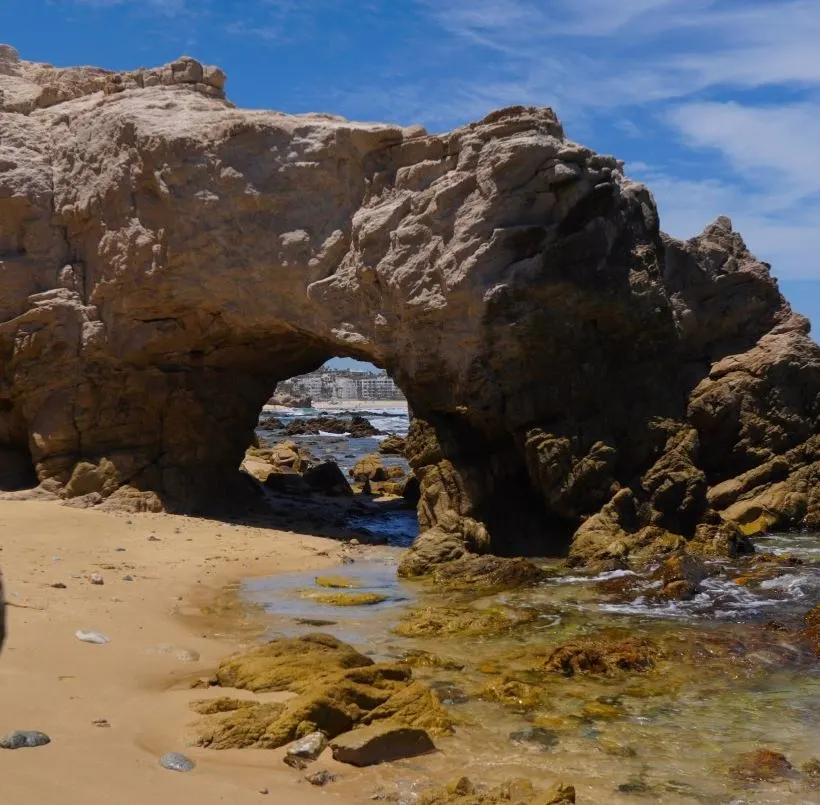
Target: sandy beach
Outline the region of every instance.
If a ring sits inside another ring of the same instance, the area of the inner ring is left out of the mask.
[[[55,503],[0,501],[0,546],[9,602],[9,637],[0,659],[0,735],[20,729],[44,731],[53,741],[42,748],[0,751],[1,802],[29,805],[59,801],[63,805],[144,805],[148,802],[200,805],[266,802],[265,789],[280,803],[349,802],[332,790],[314,789],[280,761],[283,751],[211,751],[188,746],[190,725],[196,718],[187,705],[195,697],[189,682],[212,672],[220,659],[259,635],[259,628],[223,590],[243,577],[327,566],[339,560],[340,543],[300,534],[172,515],[122,515],[66,508]],[[158,758],[167,751],[182,751],[197,762],[197,769],[186,775],[160,768]],[[99,630],[111,639],[108,645],[90,645],[75,638],[76,630]],[[88,577],[99,572],[104,584],[92,584]],[[108,726],[94,725],[103,718]]]

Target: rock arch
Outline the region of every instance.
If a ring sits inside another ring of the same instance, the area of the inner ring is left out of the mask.
[[[778,488],[766,505],[783,525],[820,519],[817,487],[820,360],[805,319],[792,313],[764,265],[753,258],[725,218],[684,244],[661,234],[651,192],[623,176],[623,164],[569,141],[551,109],[514,107],[442,136],[390,125],[356,124],[331,116],[237,110],[224,98],[222,72],[186,58],[163,68],[118,75],[91,68],[64,70],[24,62],[7,46],[0,56],[0,446],[29,452],[42,487],[67,498],[97,494],[109,504],[193,510],[228,489],[261,407],[277,381],[311,370],[336,354],[372,361],[387,369],[404,391],[415,414],[409,456],[423,488],[420,522],[456,544],[503,553],[557,552],[574,532],[578,557],[606,559],[673,538],[688,539],[707,526],[714,541],[722,510]]]

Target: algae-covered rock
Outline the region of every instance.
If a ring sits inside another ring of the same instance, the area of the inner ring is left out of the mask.
[[[453,590],[462,589],[485,591],[500,589],[511,589],[531,585],[543,580],[548,575],[529,560],[520,558],[506,558],[489,555],[472,555],[464,558],[436,566],[431,578],[437,587]]]
[[[254,655],[252,672],[237,679],[247,685],[263,684],[262,689],[287,689],[299,691],[300,695],[282,704],[238,703],[226,704],[206,711],[213,713],[200,724],[199,744],[217,749],[251,746],[263,748],[275,748],[318,731],[332,738],[357,726],[389,721],[399,725],[424,729],[435,735],[447,734],[452,730],[453,720],[428,688],[412,680],[412,672],[407,666],[369,663],[341,669],[343,662],[358,662],[352,649],[344,643],[328,654],[326,667],[300,661],[299,650],[314,651],[299,640],[281,640],[278,649],[269,660],[272,669],[265,671],[264,656]],[[282,658],[290,650],[296,671],[289,678],[282,670]]]
[[[804,638],[812,644],[818,656],[820,656],[820,604],[818,604],[804,616],[805,628],[803,632]]]
[[[380,453],[388,455],[404,455],[406,447],[406,438],[392,434],[381,441],[379,448]]]
[[[232,749],[263,745],[263,741],[270,726],[281,718],[286,708],[283,703],[253,703],[252,706],[235,708],[231,710],[221,711],[203,720],[198,729],[198,745],[218,749]],[[289,741],[283,741],[281,745]]]
[[[398,661],[411,667],[426,668],[438,668],[444,670],[463,670],[464,664],[452,659],[442,657],[432,652],[420,649],[410,649],[403,654]]]
[[[198,700],[191,702],[189,707],[200,715],[211,715],[219,713],[233,712],[242,709],[247,709],[257,706],[258,703],[253,700],[246,700],[227,697],[218,697],[220,698]]]
[[[302,595],[318,603],[335,606],[369,606],[381,603],[387,600],[388,596],[379,593],[371,592],[329,593],[318,593],[308,591]]]
[[[374,661],[330,635],[317,633],[294,638],[280,638],[241,654],[227,659],[220,664],[216,676],[219,685],[258,692],[271,691],[289,691],[300,693],[322,680],[347,669],[371,666]]]
[[[624,715],[625,711],[624,708],[618,705],[597,701],[592,701],[584,704],[581,714],[585,719],[596,720],[609,720],[618,718]]]
[[[783,754],[772,750],[763,748],[739,756],[730,770],[730,774],[735,778],[752,782],[761,781],[775,781],[788,775],[794,767]]]
[[[498,633],[532,621],[538,616],[533,611],[518,611],[497,607],[485,609],[462,609],[455,607],[424,607],[410,612],[392,629],[396,633],[405,637],[448,636],[455,635],[474,636]]]
[[[361,582],[352,578],[344,576],[334,576],[319,576],[315,577],[314,582],[317,586],[334,589],[353,589],[361,587]]]
[[[700,583],[710,575],[710,571],[701,558],[685,553],[681,553],[671,557],[663,562],[658,574],[663,585],[658,594],[664,598],[688,600],[694,597],[699,589]]]
[[[638,672],[650,670],[663,655],[661,648],[650,639],[633,637],[611,640],[601,636],[593,637],[576,640],[553,649],[544,659],[542,669],[560,673],[566,676],[581,675],[611,675],[623,671]]]
[[[518,805],[572,805],[575,801],[575,791],[573,786],[562,783],[556,783],[547,790],[540,793],[529,780],[522,778],[510,780],[493,789],[487,789],[475,784],[467,777],[460,777],[441,787],[434,788],[421,792],[417,801],[419,805],[501,805],[501,803],[514,803]]]
[[[334,739],[330,744],[334,759],[338,761],[360,767],[374,765],[401,759],[415,757],[435,751],[435,745],[427,732],[422,729],[406,727],[389,723],[383,723],[345,733]]]
[[[502,676],[488,683],[483,687],[480,693],[481,698],[490,701],[494,701],[509,707],[522,710],[531,710],[543,702],[546,692],[541,688],[537,686],[502,674]]]
[[[486,526],[470,517],[460,516],[445,508],[437,517],[436,526],[422,532],[410,548],[403,556],[398,568],[398,576],[406,578],[418,577],[430,574],[438,565],[460,559],[471,553],[484,554],[488,552],[490,539]]]

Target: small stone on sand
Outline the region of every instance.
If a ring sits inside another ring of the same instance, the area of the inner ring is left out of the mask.
[[[180,772],[189,772],[193,770],[196,764],[186,756],[180,753],[174,752],[170,752],[163,755],[159,761],[160,765],[168,770]]]
[[[50,737],[43,732],[35,731],[22,730],[14,732],[0,740],[0,748],[7,749],[32,748],[43,746],[50,743]]]
[[[75,634],[77,639],[83,642],[100,645],[106,644],[110,642],[110,638],[100,632],[82,630],[78,630]]]

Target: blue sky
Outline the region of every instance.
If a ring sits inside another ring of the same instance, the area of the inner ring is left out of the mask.
[[[500,106],[518,103],[554,106],[571,138],[626,160],[628,174],[649,184],[658,201],[663,229],[679,237],[693,236],[718,214],[728,214],[756,254],[769,262],[792,306],[810,316],[820,333],[820,0],[4,0],[0,6],[0,38],[17,47],[24,58],[62,65],[93,64],[120,70],[163,63],[185,53],[227,70],[229,96],[240,105],[296,112],[329,110],[352,118],[425,124],[433,132],[463,124]]]

